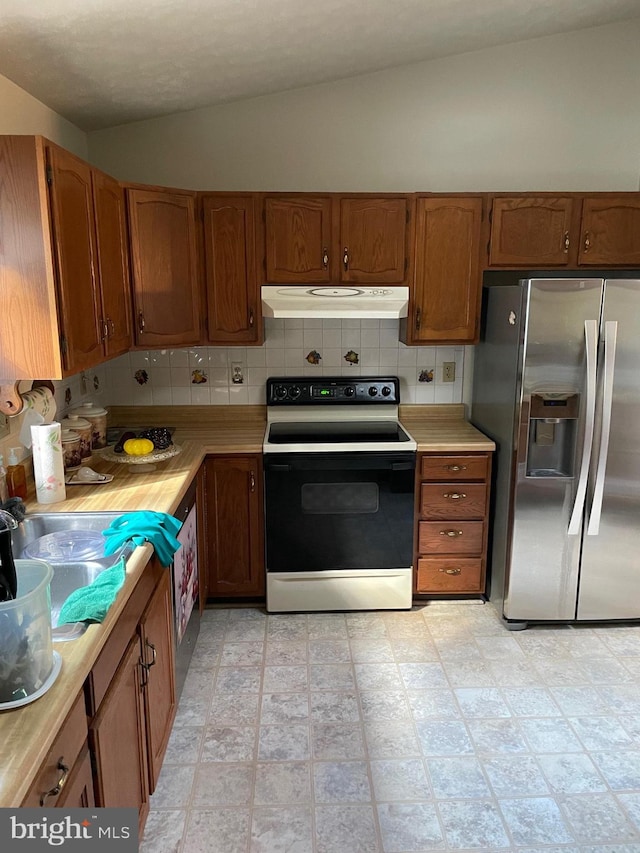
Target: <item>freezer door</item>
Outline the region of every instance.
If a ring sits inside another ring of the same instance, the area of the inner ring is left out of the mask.
[[[504,616],[511,621],[575,619],[583,518],[580,497],[584,499],[591,448],[589,435],[595,409],[595,379],[597,336],[603,289],[603,279],[541,279],[525,281],[528,308],[525,321],[521,386],[518,405],[515,472],[513,478],[511,542],[504,601]],[[588,382],[588,363],[591,376],[591,389]]]
[[[640,280],[618,280],[606,280],[599,364],[599,407],[602,412],[592,462],[592,476],[587,498],[588,526],[584,537],[579,589],[577,618],[581,620],[623,619],[640,618]]]

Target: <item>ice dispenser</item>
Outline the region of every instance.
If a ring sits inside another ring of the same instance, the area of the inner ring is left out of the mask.
[[[538,392],[531,394],[530,401],[526,476],[531,477],[572,477],[575,457],[575,447],[579,408],[579,393]]]

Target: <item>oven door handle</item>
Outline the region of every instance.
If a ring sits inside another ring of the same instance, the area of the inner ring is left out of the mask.
[[[292,471],[292,465],[288,464],[272,463],[268,463],[265,467],[271,471]]]
[[[412,460],[412,462],[408,462],[392,463],[391,466],[391,470],[396,471],[402,471],[406,470],[407,471],[415,469],[415,464]]]

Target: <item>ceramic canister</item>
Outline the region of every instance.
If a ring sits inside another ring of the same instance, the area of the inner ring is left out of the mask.
[[[70,412],[70,416],[76,415],[89,421],[92,427],[92,449],[99,449],[107,446],[107,410],[99,406],[92,403],[86,403],[76,408]]]
[[[90,459],[92,452],[92,426],[91,422],[75,414],[71,414],[61,422],[62,430],[72,430],[78,434],[80,438],[80,455],[83,460]]]
[[[78,433],[70,429],[62,429],[61,438],[64,470],[66,471],[78,469],[82,465],[81,446],[81,441]]]

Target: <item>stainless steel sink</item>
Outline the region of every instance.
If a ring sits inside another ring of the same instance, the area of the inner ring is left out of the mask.
[[[51,583],[51,604],[53,632],[54,641],[70,640],[82,635],[86,629],[86,623],[75,623],[57,628],[58,617],[63,603],[72,592],[93,582],[100,573],[113,565],[124,555],[126,559],[136,547],[132,542],[113,555],[91,560],[60,562],[49,562],[53,569],[53,577]],[[38,539],[52,533],[85,530],[100,532],[106,529],[114,519],[124,514],[120,512],[66,513],[45,513],[30,513],[11,534],[14,558],[22,558],[26,547]]]

